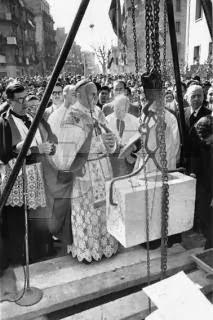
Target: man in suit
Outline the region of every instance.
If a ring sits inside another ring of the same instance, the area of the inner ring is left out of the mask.
[[[201,86],[196,84],[188,87],[186,95],[188,103],[189,103],[189,107],[185,109],[186,134],[186,169],[189,174],[193,173],[197,174],[193,170],[195,159],[197,152],[194,147],[193,138],[194,127],[198,121],[202,118],[211,114],[210,110],[203,106],[204,96],[203,90]],[[193,229],[198,232],[201,228],[201,223],[203,211],[203,206],[204,194],[202,185],[199,179],[197,179],[196,191],[195,208],[195,212],[194,225]]]
[[[191,134],[192,142],[192,151],[193,149],[191,165],[192,171],[196,176],[197,182],[197,192],[195,212],[195,227],[205,235],[207,242],[206,240],[205,249],[212,248],[213,246],[213,119],[212,115],[210,115],[201,118],[195,125],[193,129]]]
[[[210,114],[211,112],[210,110],[203,106],[204,96],[203,90],[201,86],[199,85],[194,84],[194,85],[189,86],[186,93],[186,97],[189,105],[190,106],[184,109],[185,113],[186,133],[186,162],[187,170],[190,174],[191,168],[190,161],[191,155],[191,131],[194,126],[199,119]]]

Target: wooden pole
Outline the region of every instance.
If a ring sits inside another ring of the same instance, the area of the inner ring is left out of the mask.
[[[172,51],[173,63],[177,92],[177,96],[179,108],[180,119],[181,135],[183,156],[185,155],[186,149],[185,151],[186,145],[186,140],[185,117],[183,103],[183,98],[182,93],[181,82],[179,64],[178,52],[175,25],[174,14],[173,5],[173,1],[171,0],[164,0],[166,1],[167,9],[167,13],[169,29],[171,46]]]
[[[203,9],[207,23],[208,28],[210,33],[211,39],[213,36],[213,22],[212,24],[213,16],[213,1],[211,0],[201,0],[201,5]]]

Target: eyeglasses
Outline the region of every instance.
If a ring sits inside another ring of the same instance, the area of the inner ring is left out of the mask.
[[[58,96],[62,94],[62,91],[53,91],[52,94],[54,96],[58,95]]]

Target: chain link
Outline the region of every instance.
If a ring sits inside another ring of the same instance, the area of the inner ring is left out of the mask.
[[[160,69],[160,67],[161,62],[160,61],[160,52],[159,35],[159,14],[160,10],[159,3],[160,5],[160,0],[153,0],[153,8],[154,14],[153,12],[154,22],[154,44],[153,42],[154,48],[153,52],[154,64],[154,68],[158,73],[160,77],[161,70]]]
[[[164,278],[166,274],[167,266],[168,229],[169,196],[168,174],[167,163],[165,133],[166,128],[165,119],[165,111],[163,101],[162,91],[157,100],[157,122],[156,133],[158,137],[159,145],[160,164],[162,171],[162,186],[161,209],[161,277]],[[159,77],[159,81],[162,85],[161,74],[160,47],[159,40],[159,24],[160,0],[146,0],[145,7],[146,27],[146,65],[148,73],[151,69],[150,64],[150,36],[151,38],[151,44],[153,61],[153,65]],[[149,229],[149,210],[148,187],[148,183],[146,173],[146,166],[144,166],[144,175],[146,192],[145,194],[146,216],[146,225],[147,247],[147,274],[148,280],[150,283],[150,266],[149,243],[150,230]],[[138,58],[137,49],[137,40],[135,14],[135,5],[134,0],[131,0],[132,10],[133,39],[134,41],[135,68],[137,88],[138,90],[139,78]],[[145,161],[146,151],[144,143],[144,137],[146,130],[142,118],[142,113],[139,94],[138,96],[138,102],[141,111],[140,118],[141,146],[142,146],[141,151],[143,161]],[[166,49],[166,42],[164,41],[163,61],[163,76],[165,81]],[[164,5],[164,39],[166,39],[166,28],[165,24],[166,18],[166,10]]]
[[[161,206],[161,276],[162,280],[165,277],[167,268],[167,259],[168,237],[168,223],[169,201],[169,191],[168,176],[167,157],[166,148],[165,133],[166,129],[165,116],[164,101],[163,96],[161,91],[159,98],[156,102],[157,102],[157,106],[158,122],[156,130],[159,138],[159,148],[160,162],[162,174],[162,183]],[[159,80],[162,85],[161,74],[160,47],[159,42],[159,20],[160,4],[160,0],[153,0],[154,12],[154,20],[155,40],[155,44],[153,58],[154,56],[154,68],[157,72],[159,76]]]
[[[163,18],[164,16],[163,23],[163,67],[162,72],[163,70],[163,78],[164,90],[165,88],[165,83],[167,78],[166,61],[166,53],[167,37],[167,7],[166,0],[164,0],[164,14]]]
[[[144,166],[143,171],[144,171],[145,193],[145,201],[146,223],[146,229],[147,251],[147,283],[149,286],[150,282],[150,274],[151,276],[150,269],[151,271],[150,264],[150,255],[149,240],[150,236],[149,223],[149,201],[148,188],[148,184],[146,168],[145,161],[146,155],[146,151],[144,143],[144,136],[145,132],[143,130],[142,109],[139,93],[139,70],[138,63],[137,42],[136,24],[135,15],[135,5],[134,0],[131,0],[132,15],[133,35],[134,44],[135,62],[135,66],[136,80],[138,104],[140,111],[140,120],[139,118],[140,125],[139,130],[141,134],[141,152]],[[148,299],[149,312],[151,313],[151,301],[152,300]]]
[[[138,64],[137,41],[136,25],[135,12],[135,7],[134,0],[131,0],[131,5],[132,5],[131,9],[132,15],[132,20],[133,34],[134,48],[135,64],[135,69],[137,85],[138,85],[139,69]]]
[[[152,8],[150,0],[146,0],[145,3],[145,28],[146,46],[146,71],[149,73],[151,71],[150,62],[150,26],[149,28],[150,22],[150,15],[152,12]]]

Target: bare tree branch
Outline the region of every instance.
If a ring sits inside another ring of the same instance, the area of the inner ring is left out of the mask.
[[[99,63],[100,63],[102,68],[102,71],[105,75],[106,71],[107,59],[107,55],[108,51],[105,45],[104,44],[97,47],[98,48],[91,46],[94,52],[95,53]]]

